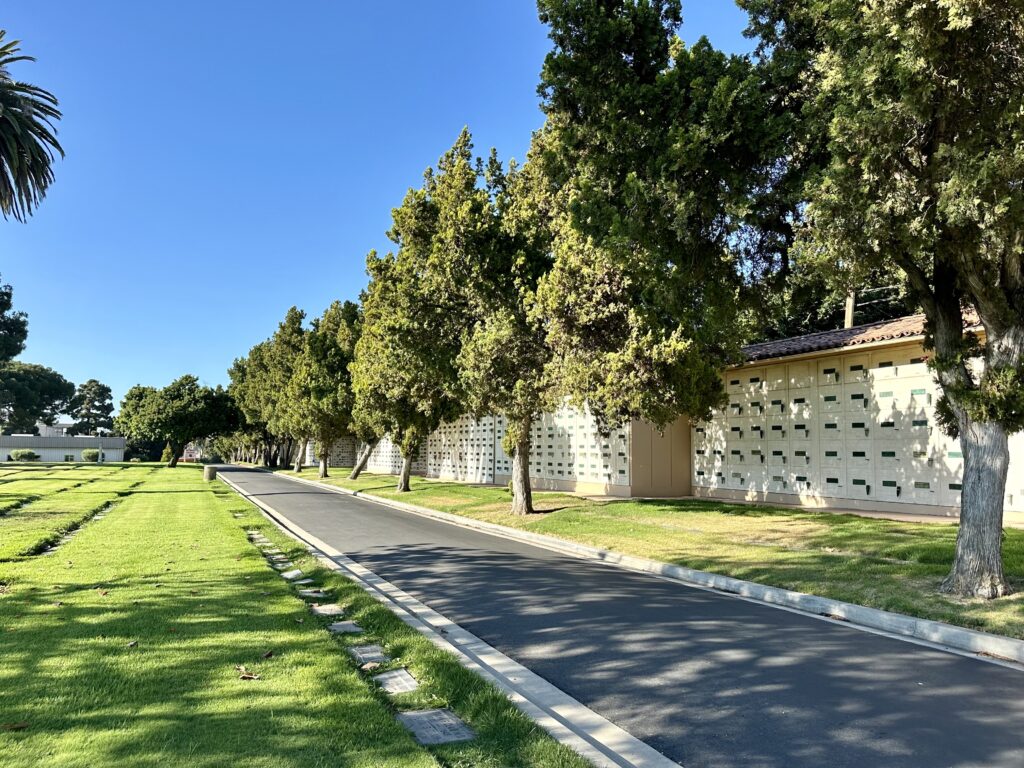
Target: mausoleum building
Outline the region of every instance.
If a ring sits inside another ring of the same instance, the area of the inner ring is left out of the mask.
[[[922,347],[924,316],[914,316],[747,346],[745,363],[723,374],[728,403],[707,422],[677,421],[662,432],[638,420],[602,435],[587,412],[568,407],[543,416],[534,424],[531,478],[535,488],[627,497],[665,497],[694,496],[852,509],[955,515],[959,511],[963,456],[958,441],[943,434],[936,422],[935,408],[939,392]],[[412,469],[420,475],[463,482],[506,484],[511,478],[511,460],[500,446],[506,425],[502,416],[464,417],[433,432]],[[1024,435],[1011,436],[1011,461],[1006,493],[1006,510],[1024,512]],[[402,463],[398,448],[385,438],[372,452],[367,470],[397,474]],[[334,446],[331,464],[351,467],[359,448],[351,438]]]

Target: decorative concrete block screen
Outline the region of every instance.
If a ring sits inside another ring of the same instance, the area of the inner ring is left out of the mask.
[[[385,436],[377,445],[372,452],[367,464],[367,470],[371,472],[391,474],[399,474],[402,466],[402,458],[400,448]],[[425,449],[421,449],[419,457],[412,463],[412,473],[422,475],[426,473],[427,466]]]
[[[357,440],[352,437],[343,437],[332,445],[328,459],[329,467],[352,467],[355,463],[357,452]],[[310,440],[306,452],[305,463],[309,465],[318,464],[319,459],[316,455],[315,444]]]
[[[552,487],[568,487],[577,483],[629,486],[629,428],[623,427],[614,430],[607,436],[601,435],[593,418],[586,411],[564,406],[553,413],[545,414],[533,424],[530,476]],[[495,448],[497,476],[511,476],[512,462],[500,445],[507,426],[504,417],[498,416]]]
[[[711,491],[722,490],[756,499],[766,494],[786,494],[809,500],[821,498],[906,503],[951,507],[959,506],[964,456],[957,440],[946,437],[937,426],[935,412],[939,392],[919,345],[906,345],[885,350],[829,356],[763,366],[750,366],[725,373],[728,405],[708,422],[693,427],[694,485]],[[1024,441],[1016,437],[1011,443],[1012,458],[1006,498],[1007,509],[1024,509]]]
[[[465,416],[456,421],[442,424],[440,428],[430,435],[427,445],[427,475],[433,477],[479,483],[494,483],[496,445],[500,451],[500,438],[496,437],[496,417],[486,416],[479,419]]]
[[[530,472],[536,486],[571,490],[577,483],[623,486],[630,485],[629,427],[617,428],[608,436],[601,436],[593,419],[588,413],[564,406],[554,413],[544,415],[534,423]],[[512,462],[501,446],[507,428],[504,416],[486,416],[478,419],[465,415],[456,421],[444,424],[430,436],[419,461],[413,463],[413,472],[430,477],[480,483],[506,483],[511,476]],[[401,466],[400,451],[386,438],[374,450],[366,468],[371,472],[397,473]]]

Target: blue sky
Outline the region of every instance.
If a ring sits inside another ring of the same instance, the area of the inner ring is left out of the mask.
[[[12,74],[56,93],[64,113],[59,135],[68,157],[56,165],[57,182],[28,224],[0,221],[0,275],[14,286],[16,307],[30,314],[29,342],[20,359],[49,365],[77,383],[94,376],[114,387],[115,403],[135,382],[160,386],[188,371],[209,384],[226,383],[230,361],[270,334],[291,304],[317,315],[334,299],[355,299],[365,284],[364,259],[370,248],[386,249],[391,209],[468,124],[481,154],[494,145],[503,159],[524,157],[532,131],[542,124],[535,87],[548,41],[530,0],[363,3],[313,0],[284,3],[265,0],[183,0],[52,2],[5,0],[0,24],[38,63],[19,65]],[[704,34],[726,51],[748,51],[751,43],[740,36],[746,19],[730,0],[684,0],[684,39],[689,43]]]

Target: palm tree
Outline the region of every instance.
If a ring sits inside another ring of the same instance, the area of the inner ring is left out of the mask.
[[[4,42],[6,30],[0,30],[0,210],[4,217],[24,221],[43,198],[53,178],[52,165],[55,151],[63,157],[64,153],[56,137],[54,122],[61,118],[56,97],[49,92],[36,86],[14,80],[7,69],[11,64],[22,61],[35,61],[32,57],[20,55],[19,41]]]

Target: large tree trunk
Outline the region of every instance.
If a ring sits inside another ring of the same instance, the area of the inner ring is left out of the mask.
[[[964,472],[961,498],[962,504],[953,567],[941,586],[943,592],[970,597],[995,598],[1009,594],[1011,590],[1004,577],[1001,551],[1004,497],[1009,459],[1008,436],[1006,430],[997,423],[972,421],[961,415],[959,438],[964,457]]]
[[[171,457],[167,465],[170,468],[175,468],[177,465],[184,450],[184,444],[171,441],[169,444],[171,448]]]
[[[319,479],[324,479],[328,477],[328,455],[324,453],[319,456],[319,464],[318,475]]]
[[[512,499],[511,514],[525,515],[533,512],[529,464],[531,448],[531,436],[532,418],[525,418],[519,422],[512,464]]]
[[[409,456],[403,456],[402,465],[396,489],[397,492],[407,492],[411,491],[410,482],[412,462],[412,451]]]
[[[1003,574],[1001,546],[1004,497],[1009,462],[1008,431],[997,421],[979,419],[968,398],[978,396],[978,386],[964,361],[963,321],[959,304],[945,286],[954,282],[937,273],[936,281],[940,296],[933,320],[937,375],[957,424],[964,461],[960,518],[953,566],[940,588],[944,592],[965,597],[997,598],[1012,592]],[[998,370],[1018,365],[1024,352],[1024,342],[1017,333],[998,333],[990,324],[986,324],[985,365]]]
[[[366,443],[362,452],[358,458],[356,464],[349,476],[350,481],[358,478],[362,471],[364,471],[372,452],[379,442],[379,439],[372,439]]]
[[[306,438],[299,443],[299,447],[295,457],[294,470],[297,473],[301,473],[309,440]]]

